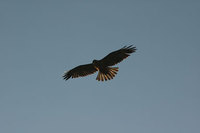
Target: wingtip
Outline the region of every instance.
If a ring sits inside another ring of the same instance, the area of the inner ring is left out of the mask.
[[[135,46],[131,48],[134,53],[137,49]]]
[[[71,77],[64,76],[63,75],[63,80],[67,80]]]
[[[62,77],[63,77],[63,80],[67,80],[71,77],[68,72],[65,72]]]
[[[130,45],[122,47],[122,49],[136,49],[136,47],[132,45]]]
[[[130,45],[129,46],[125,46],[122,48],[120,49],[125,50],[129,53],[132,53],[136,51],[136,49],[137,51],[136,46]]]

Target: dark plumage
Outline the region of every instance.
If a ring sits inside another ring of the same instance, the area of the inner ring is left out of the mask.
[[[109,54],[102,59],[100,60],[92,60],[94,61],[90,64],[82,65],[76,67],[72,69],[67,72],[64,73],[63,78],[66,80],[68,80],[70,77],[73,78],[81,77],[89,75],[95,73],[96,71],[100,71],[99,72],[97,76],[96,80],[101,81],[106,81],[114,78],[117,73],[118,69],[118,67],[110,67],[120,62],[129,56],[130,56],[130,54],[136,51],[136,47],[133,47],[131,44],[130,46],[126,46]]]

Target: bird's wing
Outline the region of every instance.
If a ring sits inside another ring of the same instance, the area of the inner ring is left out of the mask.
[[[131,45],[127,47],[128,46],[126,46],[120,49],[113,52],[112,52],[106,56],[101,60],[100,61],[106,66],[111,66],[116,64],[120,62],[126,58],[132,53],[136,51],[136,47],[134,47]]]
[[[64,73],[63,77],[66,81],[67,80],[71,77],[74,78],[86,76],[92,74],[96,72],[98,70],[92,65],[94,64],[87,64],[85,65],[81,65],[76,67],[72,69],[67,72]]]

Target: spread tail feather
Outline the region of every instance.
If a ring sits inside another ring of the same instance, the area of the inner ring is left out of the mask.
[[[107,71],[108,72],[104,73],[100,71],[98,73],[96,80],[101,81],[105,81],[110,80],[114,78],[118,71],[118,67],[107,67]]]

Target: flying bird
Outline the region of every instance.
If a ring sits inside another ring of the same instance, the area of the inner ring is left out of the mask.
[[[125,46],[122,48],[113,52],[112,52],[103,58],[104,59],[98,60],[93,60],[93,62],[92,63],[78,66],[64,73],[63,77],[66,81],[67,80],[70,78],[75,78],[82,77],[95,73],[97,70],[98,72],[98,76],[97,74],[96,80],[101,81],[105,81],[110,80],[114,78],[118,71],[118,67],[109,67],[115,65],[128,57],[132,53],[136,51],[136,47],[134,47],[131,45],[129,46]]]

